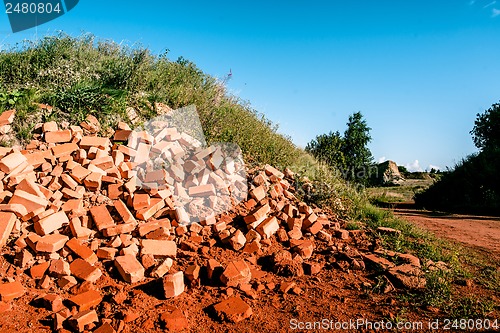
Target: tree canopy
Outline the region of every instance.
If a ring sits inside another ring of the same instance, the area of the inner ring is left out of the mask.
[[[367,146],[371,139],[370,133],[371,128],[368,125],[361,112],[357,112],[349,116],[347,127],[342,137],[338,131],[319,135],[306,145],[306,150],[312,154],[317,158],[338,169],[342,174],[345,179],[353,181],[363,182],[367,179],[368,173],[366,169],[372,162],[372,154]]]
[[[477,117],[475,121],[474,127],[471,131],[474,143],[478,149],[483,150],[493,148],[500,148],[500,104],[493,104],[492,107],[487,110],[482,114],[477,114]]]

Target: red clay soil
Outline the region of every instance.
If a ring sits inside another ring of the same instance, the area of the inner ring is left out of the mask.
[[[404,313],[406,320],[428,322],[440,315],[431,311],[405,312],[410,305],[396,301],[396,293],[382,294],[370,293],[364,283],[374,285],[373,277],[370,272],[339,269],[325,262],[325,266],[318,275],[286,278],[261,269],[253,272],[254,283],[266,286],[253,300],[236,289],[217,286],[202,285],[198,288],[190,288],[176,298],[165,300],[161,283],[151,281],[143,284],[123,285],[116,276],[101,278],[97,284],[86,286],[91,288],[100,289],[104,300],[97,309],[101,315],[112,319],[112,326],[124,328],[120,332],[162,332],[165,327],[160,318],[170,307],[180,309],[187,317],[189,327],[182,332],[278,332],[303,331],[294,328],[294,321],[311,322],[325,320],[336,322],[346,322],[350,320],[365,319],[373,322],[388,321]],[[0,332],[52,332],[52,312],[35,304],[33,300],[41,294],[31,279],[21,272],[16,278],[22,280],[28,291],[20,298],[12,302],[12,310],[3,312],[0,318]],[[214,317],[212,305],[227,298],[228,293],[237,295],[252,307],[253,315],[249,318],[238,323],[221,322]],[[223,261],[236,258],[234,251],[213,248],[208,255]],[[299,295],[292,293],[284,294],[278,290],[284,282],[295,282]],[[12,268],[6,272],[5,267],[13,267],[2,257],[0,263],[2,276],[15,274]],[[348,329],[341,332],[373,332],[365,329]],[[72,297],[72,292],[64,293],[58,292],[64,298]],[[190,261],[194,258],[182,258]],[[125,295],[122,299],[116,295]]]
[[[473,248],[489,255],[493,255],[495,258],[500,259],[500,217],[475,216],[471,215],[445,214],[434,213],[429,211],[424,211],[409,209],[395,209],[395,214],[422,228],[433,232],[436,236],[458,242],[468,247]]]

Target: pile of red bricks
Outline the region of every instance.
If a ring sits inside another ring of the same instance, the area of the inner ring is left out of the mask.
[[[322,266],[310,259],[319,243],[331,246],[334,240],[347,240],[351,233],[341,229],[338,221],[298,200],[294,194],[294,174],[288,169],[282,172],[268,165],[249,176],[249,197],[230,211],[189,225],[181,225],[173,205],[172,193],[168,189],[138,189],[131,180],[134,165],[130,158],[135,153],[121,144],[131,132],[127,125],[120,124],[113,140],[95,135],[100,126],[92,116],[80,125],[61,129],[54,121],[36,127],[34,138],[24,149],[0,148],[0,242],[4,253],[14,254],[10,270],[28,273],[26,277],[9,274],[0,285],[0,312],[9,309],[13,300],[24,295],[28,287],[19,281],[33,281],[40,294],[38,301],[51,311],[54,329],[93,330],[98,333],[121,331],[126,320],[116,320],[110,315],[96,311],[104,296],[96,286],[105,278],[121,278],[120,284],[139,284],[158,279],[162,280],[163,294],[166,299],[176,297],[190,288],[196,288],[203,283],[200,272],[205,270],[209,283],[226,288],[237,288],[245,298],[253,298],[264,288],[275,287],[251,283],[258,257],[268,254],[272,246],[277,244],[287,249],[274,255],[274,271],[278,274],[298,275],[318,273]],[[221,320],[236,322],[252,316],[252,308],[240,297],[234,295],[213,306],[215,315]],[[229,248],[247,257],[222,263],[209,256],[213,247]],[[160,320],[168,327],[187,326],[186,318],[175,308]],[[282,284],[279,291],[301,293],[300,289],[291,284]],[[180,263],[178,257],[199,258],[190,264]]]

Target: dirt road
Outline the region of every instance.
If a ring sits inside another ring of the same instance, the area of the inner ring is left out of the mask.
[[[500,217],[492,217],[450,214],[440,214],[427,211],[423,211],[410,209],[395,209],[394,213],[399,216],[416,225],[432,232],[439,237],[449,239],[477,249],[500,258]]]

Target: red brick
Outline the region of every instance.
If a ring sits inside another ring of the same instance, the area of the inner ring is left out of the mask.
[[[99,292],[95,290],[90,290],[76,295],[68,299],[68,301],[78,307],[78,311],[82,311],[90,309],[100,304],[103,298]]]
[[[223,321],[227,321],[231,322],[236,323],[248,318],[252,315],[252,311],[251,307],[240,298],[235,296],[236,297],[231,297],[213,306],[215,312],[218,318]]]
[[[80,258],[76,258],[70,265],[71,273],[76,277],[82,280],[93,282],[97,281],[101,277],[102,273],[100,269],[91,265],[91,264]]]
[[[67,236],[59,234],[51,234],[41,237],[36,243],[36,251],[39,252],[48,252],[50,253],[58,251],[64,247],[69,238]]]
[[[152,278],[153,277],[160,278],[164,276],[171,268],[173,264],[173,260],[170,258],[166,258],[163,262],[156,267],[155,267],[151,273]]]
[[[42,126],[42,130],[43,132],[58,131],[58,127],[57,122],[53,121],[49,121],[51,122],[45,122]]]
[[[307,230],[312,234],[315,235],[320,231],[323,229],[323,224],[321,222],[317,221],[318,222],[314,222]]]
[[[256,229],[262,237],[267,238],[269,238],[278,231],[279,227],[279,225],[278,221],[276,217],[272,216],[273,217],[269,217],[260,224],[259,225]]]
[[[122,130],[118,129],[120,130],[116,130],[114,134],[113,141],[127,141],[132,131],[130,130]]]
[[[116,332],[112,326],[108,323],[107,322],[103,324],[98,328],[93,332],[95,333],[116,333]]]
[[[185,285],[184,284],[184,275],[182,271],[178,271],[178,272],[172,274],[168,274],[163,277],[163,281],[164,293],[165,297],[168,298],[176,297],[183,293]]]
[[[123,185],[121,184],[111,184],[109,185],[108,186],[108,193],[107,195],[110,199],[115,200],[120,198],[120,197],[123,193]]]
[[[258,202],[265,198],[266,196],[266,190],[263,184],[261,186],[254,188],[256,189],[251,190],[249,194],[253,198]]]
[[[6,212],[0,212],[0,248],[4,246],[7,242],[17,219],[16,215],[14,213]]]
[[[241,283],[248,283],[251,279],[251,271],[249,267],[243,259],[238,261],[234,261],[228,264],[221,276],[221,280],[226,286],[230,286],[234,287]]]
[[[17,185],[16,190],[21,190],[23,191],[39,197],[46,198],[47,198],[46,194],[50,194],[51,193],[44,188],[37,184],[33,181],[29,179],[24,179]],[[42,193],[42,189],[44,190]]]
[[[108,210],[106,205],[102,205],[98,206],[95,206],[89,209],[97,229],[100,231],[108,227],[114,226],[115,224],[114,220],[113,219]]]
[[[37,168],[42,165],[45,164],[46,160],[45,161],[46,152],[42,151],[36,151],[32,153],[24,154],[26,158],[28,163],[35,168]],[[46,164],[47,167],[51,164]],[[42,166],[42,170],[43,172],[43,168]]]
[[[216,193],[215,188],[213,184],[204,184],[206,185],[202,185],[189,187],[188,192],[189,196],[205,196],[216,195]]]
[[[201,221],[200,224],[204,226],[206,226],[215,225],[217,222],[215,216],[211,215],[213,216],[206,217],[205,220]]]
[[[59,131],[54,131],[46,132],[45,135],[45,141],[48,143],[63,143],[70,142],[72,138],[72,135],[70,130],[61,130]]]
[[[81,241],[76,238],[73,238],[67,242],[66,245],[69,249],[81,258],[88,262],[88,263],[93,264],[97,262],[98,258],[94,252],[88,247],[81,242]]]
[[[102,247],[97,250],[96,254],[98,258],[108,260],[113,260],[115,257],[118,251],[118,249],[110,247]]]
[[[44,303],[44,307],[48,310],[53,312],[57,312],[63,309],[64,308],[63,301],[62,297],[58,295],[54,294],[48,294],[42,297],[42,302]]]
[[[115,165],[112,156],[106,155],[106,156],[98,158],[95,159],[90,162],[90,165],[94,165],[100,169],[104,171],[112,168],[116,166]]]
[[[6,174],[10,174],[15,169],[24,163],[27,163],[27,160],[25,156],[18,152],[14,152],[4,157],[0,160],[0,170]]]
[[[84,179],[83,183],[88,190],[93,191],[101,190],[102,180],[103,175],[97,172],[92,172]]]
[[[13,281],[15,282],[12,282],[0,284],[0,300],[4,302],[12,300],[20,297],[24,295],[25,291],[25,289],[22,284],[18,281]]]
[[[71,288],[76,285],[78,283],[75,277],[71,276],[64,276],[60,278],[59,278],[57,282],[59,287],[64,290],[67,290]]]
[[[347,230],[339,229],[341,230],[336,230],[334,231],[337,238],[339,238],[343,240],[349,239],[349,232]]]
[[[140,281],[144,279],[144,268],[134,255],[126,255],[122,256],[115,257],[115,265],[123,279],[127,282],[131,283],[135,283]]]
[[[233,249],[237,251],[241,249],[245,246],[246,240],[245,236],[241,230],[236,230],[232,236],[230,237],[229,242]]]
[[[163,240],[143,239],[141,243],[142,247],[141,252],[142,255],[146,254],[150,254],[156,256],[167,256],[174,257],[176,256],[177,248],[175,241]]]
[[[222,273],[223,269],[220,263],[214,259],[209,259],[207,265],[207,270],[208,278],[210,279],[215,278],[218,273]]]
[[[284,174],[275,168],[269,165],[265,165],[264,169],[265,173],[269,176],[273,175],[278,178],[281,179],[285,178],[284,177]]]
[[[82,184],[84,180],[91,172],[91,171],[87,169],[80,165],[77,165],[76,167],[71,170],[71,177],[76,180],[79,184]]]
[[[65,144],[61,144],[54,147],[52,147],[53,156],[57,158],[58,158],[71,155],[71,154],[79,149],[78,145],[74,143],[63,143]]]
[[[299,245],[294,248],[294,249],[303,259],[307,259],[311,257],[313,253],[314,249],[314,243],[309,240],[305,240]]]
[[[70,226],[71,232],[74,237],[81,238],[88,238],[93,232],[92,230],[82,226],[81,221],[78,217],[73,217],[70,222]]]
[[[129,233],[130,233],[136,229],[136,223],[121,223],[123,224],[119,224],[108,227],[102,230],[102,234],[106,237],[110,237],[122,234]]]
[[[159,222],[158,220],[154,220],[149,222],[139,224],[138,228],[139,234],[142,238],[143,237],[147,234],[161,227]]]
[[[21,190],[16,190],[13,195],[8,204],[22,204],[27,209],[28,213],[36,212],[40,212],[45,209],[48,204],[48,199],[40,197]]]
[[[80,147],[84,149],[88,149],[92,147],[102,148],[104,149],[110,146],[110,140],[107,138],[102,137],[84,136],[80,141],[79,143]]]
[[[150,218],[157,212],[165,206],[165,201],[161,199],[157,198],[153,198],[152,197],[150,206],[146,208],[140,210],[136,212],[136,217],[143,220],[147,220]]]
[[[265,219],[270,211],[270,207],[267,203],[265,205],[258,207],[254,210],[248,215],[244,217],[244,221],[248,224],[252,224],[252,226],[256,227],[259,223]]]
[[[70,175],[66,174],[62,174],[61,177],[61,179],[65,186],[73,190],[75,190],[78,185],[78,184]]]
[[[50,263],[51,262],[45,262],[38,264],[31,267],[30,270],[30,276],[34,279],[40,279],[44,276],[46,271],[48,270]]]
[[[115,200],[113,203],[115,208],[119,214],[121,216],[124,223],[135,223],[137,222],[133,215],[132,214],[123,201],[119,200]]]
[[[60,212],[50,215],[34,223],[35,230],[39,235],[43,236],[49,234],[65,225],[65,224],[69,224],[69,219],[64,211],[60,211]]]
[[[50,276],[58,277],[66,276],[71,274],[70,267],[69,263],[65,261],[62,259],[58,259],[56,260],[51,260],[48,272]]]
[[[186,330],[189,328],[189,324],[187,318],[181,310],[177,308],[170,307],[160,315],[160,321],[164,324],[166,329],[173,332]]]
[[[97,314],[95,310],[85,310],[87,311],[80,312],[69,319],[68,320],[69,324],[73,327],[80,332],[84,331],[85,330],[85,326],[99,321],[98,315]]]
[[[15,110],[7,110],[3,112],[2,112],[0,116],[0,126],[7,125],[9,125],[13,123],[15,116]]]
[[[132,202],[133,208],[136,210],[141,210],[139,209],[147,208],[150,204],[150,197],[148,194],[144,193],[135,193]]]

